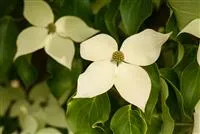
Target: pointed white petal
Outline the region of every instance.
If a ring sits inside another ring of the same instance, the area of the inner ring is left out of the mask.
[[[194,121],[193,134],[199,134],[200,132],[200,101],[199,101],[196,106],[195,109],[194,117]]]
[[[35,134],[60,134],[62,133],[57,130],[58,129],[53,128],[44,128],[40,130]]]
[[[36,120],[33,116],[29,115],[24,115],[26,116],[22,116],[20,119],[20,125],[22,129],[22,133],[25,134],[35,134],[35,133],[38,128],[38,124]]]
[[[17,52],[15,56],[15,59],[20,56],[30,53],[31,53],[40,49],[44,47],[44,41],[47,36],[48,32],[47,30],[43,28],[42,28],[31,27],[27,28],[21,32],[18,36],[17,41]]]
[[[106,34],[99,34],[81,43],[80,50],[81,57],[87,60],[93,61],[106,60],[111,60],[113,52],[117,51],[118,49],[118,47],[116,41],[110,36]]]
[[[41,27],[45,27],[49,24],[54,22],[54,16],[52,11],[49,5],[43,0],[24,0],[24,11],[23,13],[25,18],[33,25],[39,26]]]
[[[2,126],[0,126],[0,134],[3,134],[4,127]]]
[[[196,19],[192,21],[187,25],[183,28],[179,34],[184,33],[188,33],[193,35],[199,38],[200,38],[200,18]]]
[[[122,63],[118,66],[116,78],[114,84],[116,88],[122,97],[127,101],[132,104],[137,106],[144,111],[145,107],[146,104],[150,94],[151,86],[151,81],[148,74],[147,73],[144,69],[138,66],[125,63]]]
[[[73,98],[90,98],[104,93],[108,91],[113,85],[114,81],[115,73],[117,66],[114,64],[108,61],[96,61],[98,62],[93,62],[87,69],[86,71],[79,76],[78,81],[77,93],[75,97]]]
[[[125,57],[125,61],[130,63],[133,64],[144,66],[149,65],[155,62],[158,58],[160,54],[161,48],[161,47],[168,39],[170,35],[170,33],[166,34],[163,34],[150,29],[148,29],[136,34],[131,36],[126,39],[123,43],[120,51],[122,51],[123,52]]]
[[[53,35],[49,35],[49,38],[46,43],[45,50],[48,55],[49,55],[59,63],[68,68],[71,69],[72,61],[74,56],[75,50],[73,42],[69,39],[60,37],[59,35],[55,34]]]
[[[200,66],[200,44],[199,42],[199,46],[197,54],[197,61]]]
[[[84,21],[77,17],[73,16],[66,16],[61,18],[56,22],[56,24],[57,32],[62,36],[71,38],[73,40],[76,42],[81,42],[85,40],[95,34],[99,32],[99,31],[92,28],[88,26],[87,25]]]
[[[44,113],[46,118],[45,117],[45,122],[49,125],[56,127],[65,128],[67,128],[67,122],[64,109],[59,105],[57,100],[56,99],[53,95],[49,95],[48,104],[44,109]]]

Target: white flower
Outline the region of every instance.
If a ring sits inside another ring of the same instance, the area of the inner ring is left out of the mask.
[[[66,67],[71,68],[71,66],[75,50],[72,40],[76,42],[80,42],[97,33],[98,31],[87,26],[80,18],[72,16],[66,16],[62,17],[59,19],[54,23],[54,16],[52,11],[50,7],[45,1],[41,0],[24,0],[24,13],[23,11],[24,16],[33,26],[27,28],[20,33],[17,39],[17,52],[15,58],[15,59],[20,56],[30,53],[31,53],[42,48],[45,48],[46,53],[49,55],[58,62]]]
[[[119,52],[117,42],[113,38],[108,35],[104,34],[100,34],[93,37],[83,42],[80,49],[81,57],[87,60],[94,61],[87,69],[84,73],[79,76],[78,81],[77,93],[75,98],[79,98],[92,97],[99,95],[108,91],[114,84],[118,91],[121,96],[127,101],[139,107],[144,111],[146,103],[148,99],[150,93],[151,87],[151,81],[147,73],[141,66],[146,66],[151,64],[155,62],[158,58],[161,50],[161,46],[166,42],[170,35],[171,34],[162,34],[157,32],[150,29],[148,29],[136,34],[131,36],[126,39],[123,43]]]
[[[200,100],[195,107],[194,119],[194,123],[193,134],[199,134],[200,132]]]
[[[179,34],[184,33],[188,33],[193,35],[199,38],[200,38],[200,18],[198,18],[192,21],[186,26],[185,26]],[[197,56],[197,61],[200,66],[200,44],[198,49]]]

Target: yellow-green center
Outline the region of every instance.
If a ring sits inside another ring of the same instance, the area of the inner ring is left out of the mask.
[[[55,33],[56,31],[56,27],[54,23],[50,23],[47,27],[48,31],[48,34]]]
[[[124,61],[124,54],[120,51],[115,51],[112,56],[112,61],[118,64]]]

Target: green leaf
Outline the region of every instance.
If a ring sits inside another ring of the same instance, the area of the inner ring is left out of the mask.
[[[152,86],[150,96],[147,103],[145,111],[146,117],[148,122],[150,122],[152,117],[152,115],[157,103],[160,91],[161,86],[160,83],[160,78],[157,65],[155,64],[151,64],[153,65],[148,66],[145,68],[149,75],[151,79]]]
[[[3,82],[5,82],[8,78],[8,74],[9,76],[10,69],[12,65],[14,56],[16,51],[16,39],[18,34],[18,30],[16,25],[11,17],[5,17],[1,19],[0,20],[0,54],[0,83]]]
[[[4,115],[8,109],[11,102],[11,96],[10,98],[8,91],[7,93],[6,89],[0,88],[0,116],[4,116]]]
[[[159,65],[166,68],[175,68],[182,60],[184,56],[185,51],[183,46],[180,42],[173,39],[169,41],[168,41],[166,45],[163,47],[161,55],[159,59]]]
[[[77,16],[81,18],[85,21],[89,23],[90,23],[91,15],[92,17],[91,5],[90,0],[54,0],[52,4],[53,8],[54,6],[56,10],[55,14],[58,14],[61,18],[61,16],[70,15]]]
[[[162,74],[160,74],[163,79],[165,79],[168,84],[172,87],[173,91],[174,94],[171,93],[169,96],[170,99],[168,99],[170,104],[171,104],[170,107],[172,111],[171,110],[171,114],[175,114],[173,115],[172,115],[174,119],[181,121],[191,121],[191,119],[185,112],[184,106],[184,102],[183,97],[179,89],[178,90],[179,81],[177,80],[178,78],[177,74],[171,69],[165,68],[166,69],[161,69],[160,72]]]
[[[11,14],[9,13],[13,11],[13,8],[14,10],[17,3],[18,2],[20,1],[14,0],[7,0],[5,1],[0,1],[0,18],[5,15]]]
[[[48,65],[48,69],[47,69],[50,74],[51,74],[51,78],[47,81],[48,85],[49,86],[52,93],[58,98],[62,97],[63,100],[61,101],[65,101],[72,93],[76,85],[76,84],[78,77],[82,70],[82,63],[80,59],[74,59],[72,64],[72,68],[71,71],[67,68],[64,67],[52,60],[49,60]]]
[[[15,61],[15,67],[19,76],[27,88],[33,85],[36,81],[38,77],[38,72],[36,68],[34,68],[36,67],[32,65],[31,60],[31,55],[28,55],[20,57]]]
[[[158,10],[160,7],[163,1],[161,0],[152,0],[152,2],[156,8]]]
[[[190,114],[192,114],[195,106],[200,98],[200,69],[199,65],[195,62],[190,63],[185,69],[182,74],[181,81],[181,93],[182,93],[185,105],[185,110]]]
[[[178,26],[180,30],[184,27],[191,21],[197,18],[200,18],[199,8],[198,8],[200,5],[200,1],[198,0],[189,0],[191,1],[185,0],[168,0],[171,7],[175,14]]]
[[[183,58],[180,63],[175,66],[175,68],[174,68],[177,73],[179,77],[180,79],[181,77],[181,76],[184,70],[191,62],[196,61],[197,51],[197,46],[196,46],[193,44],[184,44],[184,54]]]
[[[125,30],[124,32],[128,35],[130,35],[134,34],[138,32],[139,28],[144,21],[146,19],[151,15],[152,11],[152,0],[121,0],[120,6],[120,10],[122,21],[123,26]]]
[[[81,133],[88,134],[98,134],[100,130],[104,130],[102,126],[107,120],[108,120],[111,108],[109,99],[106,93],[102,95],[93,98],[79,99],[75,99],[68,103],[67,116],[67,120],[69,127],[73,133],[78,133],[83,134]]]
[[[0,116],[4,116],[4,115],[8,109],[12,101],[21,100],[19,99],[24,99],[25,97],[25,92],[24,94],[23,90],[16,88],[9,88],[11,87],[5,88],[1,88],[0,86]]]
[[[107,10],[107,7],[102,8],[95,16],[95,20],[94,22],[95,24],[95,28],[96,26],[98,30],[99,29],[101,32],[108,33],[108,31],[106,27],[105,20],[105,14]]]
[[[173,118],[171,116],[170,111],[166,103],[166,99],[167,100],[169,95],[168,90],[168,86],[164,79],[161,79],[162,90],[161,91],[161,99],[162,109],[161,107],[162,111],[162,117],[163,123],[161,131],[162,134],[173,134],[173,132],[175,124]]]
[[[110,3],[111,0],[94,0],[96,1],[92,3],[92,10],[94,14],[98,13],[100,9],[109,3]]]
[[[161,130],[162,124],[162,120],[160,116],[160,114],[159,114],[155,112],[156,113],[153,113],[151,121],[150,125],[149,123],[148,126],[147,134],[159,134]]]
[[[118,19],[119,15],[119,10],[120,0],[114,0],[116,1],[112,1],[109,5],[104,17],[105,19],[105,23],[108,30],[110,34],[114,37],[117,42],[119,42],[118,31],[117,31],[119,23],[118,21],[119,17]]]
[[[131,109],[131,105],[127,105],[122,107],[118,110],[117,111],[112,118],[111,123],[111,128],[114,134],[145,134],[147,131],[147,127],[146,123],[141,114],[139,111],[133,110]]]
[[[170,15],[168,20],[166,24],[165,32],[167,33],[173,31],[171,36],[169,37],[172,38],[174,40],[178,39],[177,38],[177,34],[179,33],[179,29],[178,28],[176,19],[173,11],[171,9],[170,11]]]
[[[179,42],[178,43],[178,47],[177,50],[178,48],[177,52],[178,54],[177,53],[177,57],[176,64],[172,67],[175,67],[180,63],[184,56],[184,49],[183,45]]]

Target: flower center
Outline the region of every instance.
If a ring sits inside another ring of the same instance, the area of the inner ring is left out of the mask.
[[[124,58],[124,54],[120,51],[115,51],[112,56],[112,61],[118,64],[122,62],[123,62]]]
[[[56,27],[54,23],[50,23],[47,27],[48,31],[48,34],[55,33],[56,31]]]

